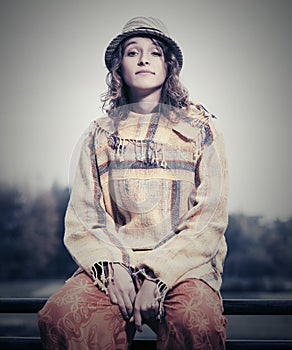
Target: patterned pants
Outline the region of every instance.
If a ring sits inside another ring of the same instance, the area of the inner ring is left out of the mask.
[[[39,328],[44,350],[59,350],[64,349],[77,350],[124,350],[129,349],[135,333],[134,326],[124,320],[117,305],[112,304],[108,296],[93,285],[91,278],[84,273],[82,273],[70,279],[58,292],[51,296],[45,306],[39,313]],[[225,349],[226,329],[227,320],[222,314],[222,306],[218,294],[202,281],[195,279],[187,279],[177,285],[167,293],[164,303],[165,315],[162,321],[157,326],[157,350],[171,350],[214,349],[218,350]]]

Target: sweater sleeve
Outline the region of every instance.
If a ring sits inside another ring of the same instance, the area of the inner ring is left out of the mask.
[[[65,228],[64,243],[69,252],[80,267],[86,271],[89,275],[92,274],[92,267],[98,262],[118,262],[129,266],[129,255],[127,250],[117,238],[115,224],[113,219],[107,212],[104,204],[102,188],[101,187],[97,163],[96,148],[95,144],[96,138],[96,127],[93,122],[89,129],[82,146],[70,197],[67,210],[65,217]]]
[[[161,242],[151,251],[147,255],[139,264],[139,268],[148,268],[152,270],[156,276],[167,284],[168,288],[171,288],[179,278],[189,271],[215,261],[220,245],[222,245],[222,240],[225,242],[224,234],[227,226],[228,220],[227,198],[228,184],[227,164],[223,137],[221,133],[215,133],[215,129],[209,125],[209,131],[212,130],[212,141],[205,144],[198,160],[195,173],[194,189],[190,197],[192,197],[192,204],[187,212],[180,219],[173,233],[169,235],[165,241]]]

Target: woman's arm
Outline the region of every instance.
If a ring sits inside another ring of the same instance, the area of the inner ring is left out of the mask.
[[[65,245],[75,261],[81,267],[91,276],[93,267],[97,262],[102,270],[106,263],[120,262],[129,267],[129,255],[127,250],[117,237],[115,225],[113,218],[107,213],[104,205],[103,194],[99,176],[96,155],[96,126],[93,122],[89,128],[81,149],[80,156],[65,219],[65,230],[64,241]],[[98,274],[96,277],[97,284],[105,281],[98,281]]]

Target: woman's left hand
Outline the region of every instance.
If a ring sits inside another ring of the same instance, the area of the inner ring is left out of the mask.
[[[155,298],[156,282],[149,280],[145,279],[139,291],[136,296],[134,307],[134,312],[133,319],[135,323],[136,329],[140,332],[142,332],[142,326],[143,320],[150,320],[152,317],[153,319],[157,316],[159,309],[159,302]]]

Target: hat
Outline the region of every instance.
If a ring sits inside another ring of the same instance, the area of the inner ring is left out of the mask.
[[[170,47],[177,59],[181,70],[183,63],[183,55],[181,50],[177,43],[169,36],[168,31],[164,24],[158,19],[153,17],[135,17],[128,21],[123,28],[121,33],[111,41],[106,50],[105,55],[105,62],[106,66],[110,71],[112,64],[112,56],[114,52],[121,43],[123,41],[131,37],[139,35],[148,35],[152,37],[160,40],[166,43]]]

